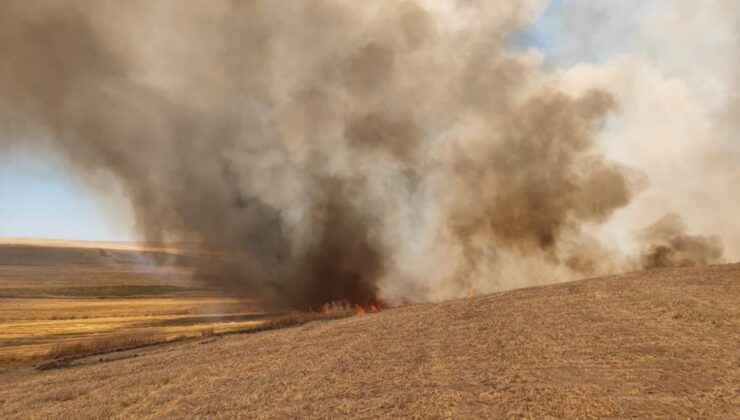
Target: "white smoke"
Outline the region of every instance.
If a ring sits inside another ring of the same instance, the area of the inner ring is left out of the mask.
[[[740,108],[738,102],[740,82],[740,3],[730,0],[684,0],[615,1],[564,0],[562,12],[568,25],[558,48],[551,52],[551,60],[556,63],[563,81],[575,92],[592,83],[613,94],[619,104],[619,111],[610,122],[600,144],[605,156],[643,171],[649,180],[648,187],[601,229],[602,237],[627,252],[635,252],[634,232],[668,213],[679,213],[692,231],[719,236],[725,244],[725,257],[730,260],[740,260],[740,220],[736,216],[740,203],[740,164]]]

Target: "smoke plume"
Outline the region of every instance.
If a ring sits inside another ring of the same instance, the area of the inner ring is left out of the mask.
[[[134,209],[138,231],[146,241],[195,242],[217,255],[199,268],[199,275],[215,285],[301,309],[344,298],[355,303],[433,300],[527,284],[534,278],[597,274],[615,270],[615,251],[585,231],[609,220],[615,211],[628,205],[644,181],[642,172],[607,158],[596,143],[607,116],[620,110],[614,94],[597,83],[565,84],[545,71],[539,54],[507,49],[507,36],[533,22],[541,2],[381,0],[366,3],[331,0],[168,1],[3,1],[0,5],[0,109],[15,126],[43,127],[49,134],[3,135],[0,141],[61,151],[80,175],[97,183],[120,182]],[[681,233],[659,238],[672,246]],[[666,259],[685,262],[684,250]],[[715,248],[702,261],[716,260]]]
[[[604,242],[615,245],[622,254],[641,254],[644,243],[630,234],[667,214],[679,213],[690,231],[722,240],[724,258],[729,261],[740,260],[740,220],[736,216],[740,201],[735,185],[740,185],[740,128],[739,122],[740,61],[734,51],[740,50],[740,2],[724,0],[654,0],[613,2],[606,0],[563,0],[561,12],[568,29],[548,57],[565,91],[572,95],[595,87],[610,92],[619,106],[619,112],[611,116],[596,148],[610,159],[641,171],[649,181],[631,203],[592,233]]]
[[[643,268],[683,267],[709,264],[722,262],[723,247],[718,237],[714,236],[690,235],[686,232],[687,228],[680,216],[675,214],[668,214],[641,232],[640,238],[644,244],[644,248],[641,260]]]

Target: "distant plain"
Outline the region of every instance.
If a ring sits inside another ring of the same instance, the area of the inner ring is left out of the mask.
[[[253,300],[226,296],[194,279],[188,256],[177,250],[127,244],[38,240],[6,240],[0,243],[0,365],[75,354],[112,347],[137,345],[243,329],[258,325],[271,316],[260,310]]]

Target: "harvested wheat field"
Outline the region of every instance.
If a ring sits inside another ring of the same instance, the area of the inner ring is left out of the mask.
[[[195,256],[178,250],[94,242],[0,239],[0,369],[25,362],[140,345],[257,327],[278,313],[266,313],[254,300],[224,295],[194,279],[191,265]]]
[[[474,298],[387,310],[380,313],[251,334],[211,337],[79,359],[55,369],[40,372],[30,366],[5,371],[0,378],[0,417],[136,417],[255,417],[259,418],[314,417],[509,417],[594,417],[737,418],[740,414],[740,264],[699,268],[662,270],[511,291]]]

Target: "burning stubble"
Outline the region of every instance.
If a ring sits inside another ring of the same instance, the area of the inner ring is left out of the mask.
[[[495,290],[505,284],[526,285],[530,277],[516,271],[496,271],[502,265],[522,267],[536,260],[539,266],[578,275],[599,274],[609,253],[581,231],[584,224],[600,224],[631,201],[640,174],[598,155],[593,148],[604,118],[617,106],[609,93],[593,89],[580,96],[566,95],[530,54],[508,51],[505,37],[531,20],[533,4],[525,2],[452,2],[443,14],[424,1],[345,2],[330,0],[279,2],[265,0],[197,2],[27,1],[7,0],[0,5],[0,99],[17,113],[25,113],[51,133],[45,145],[66,155],[74,168],[89,178],[114,176],[131,201],[142,238],[158,242],[190,241],[224,256],[200,260],[199,273],[212,284],[291,307],[306,308],[345,299],[353,303],[420,301],[462,296],[476,283],[478,291]]]

